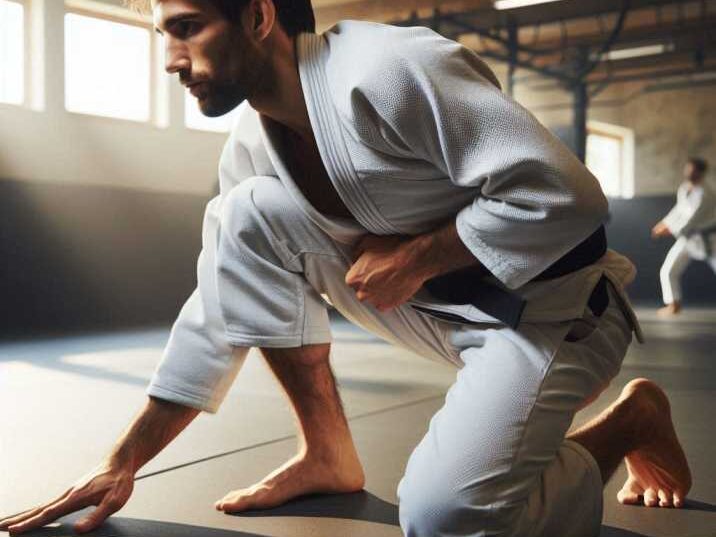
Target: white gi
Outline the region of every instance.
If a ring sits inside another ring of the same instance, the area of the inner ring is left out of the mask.
[[[660,278],[664,303],[669,304],[682,299],[681,278],[692,259],[707,261],[716,273],[716,196],[710,187],[702,180],[701,184],[690,186],[689,182],[682,182],[677,191],[677,203],[662,221],[676,239],[675,244],[671,247],[660,270]]]
[[[401,526],[407,536],[500,535],[597,536],[601,519],[602,485],[597,464],[584,448],[563,438],[577,409],[603,389],[617,372],[637,324],[622,288],[635,276],[632,263],[611,250],[595,264],[551,281],[529,281],[593,232],[606,216],[607,203],[596,181],[583,165],[525,110],[502,93],[492,72],[473,52],[424,28],[397,28],[371,23],[343,22],[322,35],[302,34],[297,41],[300,78],[317,144],[330,179],[355,220],[322,216],[308,203],[286,169],[277,125],[246,105],[226,145],[220,164],[221,194],[207,205],[197,287],[178,316],[162,361],[148,389],[148,394],[212,412],[216,411],[251,346],[290,347],[331,341],[324,294],[345,317],[383,338],[429,358],[451,362],[461,369],[443,407],[433,418],[428,432],[411,456],[399,488]],[[358,301],[343,279],[351,264],[351,246],[364,233],[412,235],[432,230],[455,217],[460,238],[497,280],[529,300],[517,331],[470,306],[443,305],[423,293],[405,305],[384,314]],[[609,280],[610,307],[598,318],[586,307],[591,291],[604,274]],[[475,322],[446,322],[412,308],[419,304],[459,314]]]

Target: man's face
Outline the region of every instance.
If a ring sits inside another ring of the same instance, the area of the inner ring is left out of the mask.
[[[702,177],[697,168],[691,162],[687,162],[684,167],[683,173],[685,180],[689,181],[695,184],[699,183]]]
[[[251,42],[244,34],[241,24],[228,21],[211,3],[204,0],[157,0],[152,2],[155,28],[165,37],[165,59],[167,72],[179,74],[180,80],[197,100],[203,114],[214,117],[227,113],[249,97],[254,86],[261,66],[248,60],[253,56]]]

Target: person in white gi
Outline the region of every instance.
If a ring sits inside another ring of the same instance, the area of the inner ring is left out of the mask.
[[[678,188],[676,204],[666,216],[652,228],[652,238],[673,237],[677,239],[669,251],[660,270],[660,279],[665,306],[657,311],[660,316],[678,315],[682,307],[682,297],[681,278],[692,259],[707,261],[716,274],[716,195],[705,181],[708,166],[706,160],[694,157],[689,159],[684,168],[684,180]]]
[[[389,341],[458,368],[456,381],[409,460],[398,489],[400,525],[406,536],[498,535],[583,537],[600,533],[603,485],[625,457],[630,476],[619,494],[620,502],[680,507],[691,485],[689,469],[672,425],[665,393],[647,379],[631,381],[610,408],[582,428],[567,435],[574,413],[595,398],[617,373],[633,333],[641,334],[623,289],[635,274],[630,261],[606,248],[602,227],[608,206],[597,182],[580,161],[528,112],[504,94],[491,70],[472,51],[427,29],[348,21],[317,36],[309,0],[158,0],[152,3],[156,28],[165,35],[168,72],[178,73],[207,115],[220,115],[248,100],[220,158],[220,194],[207,206],[196,288],[177,318],[161,363],[149,387],[147,404],[101,466],[55,501],[1,521],[0,529],[24,532],[92,503],[99,507],[76,523],[78,532],[93,529],[129,499],[135,472],[175,437],[201,410],[215,413],[251,347],[259,347],[290,398],[300,423],[298,454],[254,486],[231,491],[214,506],[225,512],[271,507],[306,493],[352,492],[363,488],[365,479],[336,390],[329,363],[331,333],[324,296],[351,321]]]

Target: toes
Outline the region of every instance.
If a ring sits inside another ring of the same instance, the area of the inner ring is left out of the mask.
[[[672,503],[671,494],[663,489],[658,490],[659,506],[662,507],[671,507]]]
[[[618,492],[617,496],[617,500],[622,504],[628,505],[632,505],[638,503],[639,498],[639,494],[635,492],[628,490],[623,489]]]
[[[658,500],[657,493],[655,489],[649,488],[644,493],[644,505],[648,507],[653,507],[658,505]]]
[[[638,503],[640,495],[644,492],[642,487],[630,476],[625,482],[621,490],[617,494],[617,499],[620,503],[630,505]]]
[[[679,491],[675,491],[673,495],[673,506],[676,508],[681,508],[684,504],[685,499],[683,494]]]
[[[219,501],[215,503],[215,508],[226,513],[235,513],[245,511],[250,509],[267,507],[265,497],[264,491],[247,489],[248,490],[236,491],[229,494]]]
[[[217,510],[227,512],[236,512],[241,510],[245,505],[245,501],[246,495],[242,492],[236,491],[226,495],[225,497],[215,503],[214,505]]]

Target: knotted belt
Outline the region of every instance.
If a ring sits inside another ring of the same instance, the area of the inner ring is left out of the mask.
[[[704,245],[705,254],[707,258],[712,257],[713,253],[711,246],[710,236],[712,233],[716,233],[716,225],[712,225],[701,229],[693,233],[696,235],[700,235]]]
[[[425,282],[425,287],[434,297],[452,304],[471,304],[483,312],[501,321],[512,328],[517,328],[527,301],[520,295],[500,285],[484,279],[490,272],[481,265],[457,270],[431,279]],[[593,264],[606,253],[607,245],[605,230],[603,224],[596,231],[537,276],[532,281],[541,281],[558,278]],[[607,280],[603,277],[592,292],[588,305],[597,316],[601,315],[608,305]]]

